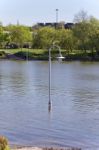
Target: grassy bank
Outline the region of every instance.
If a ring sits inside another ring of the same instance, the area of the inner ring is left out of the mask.
[[[0,58],[2,59],[6,58],[4,59],[21,59],[26,60],[24,59],[35,60],[48,60],[48,50],[44,49],[1,49],[0,52]],[[86,53],[84,51],[78,50],[66,51],[68,50],[61,50],[62,54],[65,58],[65,60],[85,60],[83,61],[88,60],[95,60],[99,61],[99,56],[96,55],[96,52],[93,52],[92,54],[91,50],[87,50]],[[57,57],[59,52],[56,50],[52,50],[51,52],[51,56],[53,60]]]
[[[40,49],[2,49],[0,50],[1,56],[0,58],[19,58],[23,59],[36,60],[48,60],[48,52],[49,54],[48,50]],[[55,59],[58,55],[59,52],[56,50],[54,50],[50,53],[52,54],[52,59]],[[65,50],[62,50],[62,55],[64,53],[65,56]],[[14,57],[9,57],[12,56]]]

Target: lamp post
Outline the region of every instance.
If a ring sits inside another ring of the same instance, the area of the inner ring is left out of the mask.
[[[61,53],[61,50],[59,46],[55,44],[55,41],[53,44],[49,49],[49,98],[48,107],[50,112],[52,104],[51,95],[51,51],[53,48],[57,48],[59,51],[59,56],[57,57],[59,61],[60,60],[64,59],[64,58]]]
[[[29,59],[29,52],[27,48],[26,57],[27,62]]]

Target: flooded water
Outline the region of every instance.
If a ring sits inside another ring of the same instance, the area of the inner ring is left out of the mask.
[[[87,63],[77,62],[63,62],[65,63],[52,62],[52,78],[51,91],[52,109],[50,113],[48,110],[48,62],[34,61],[29,62],[21,61],[0,61],[0,134],[6,136],[9,140],[11,144],[19,145],[36,146],[53,146],[57,147],[74,146],[80,147],[84,149],[99,149],[99,63],[93,63],[85,62]]]

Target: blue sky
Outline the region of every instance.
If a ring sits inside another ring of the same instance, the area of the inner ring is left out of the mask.
[[[0,21],[5,25],[10,24],[8,23],[16,24],[18,20],[20,24],[31,25],[32,25],[39,22],[55,22],[56,18],[56,8],[60,9],[59,10],[59,15],[58,19],[59,21],[72,22],[75,14],[76,14],[81,10],[87,11],[88,15],[92,15],[98,19],[99,19],[99,0],[1,0],[0,5]]]

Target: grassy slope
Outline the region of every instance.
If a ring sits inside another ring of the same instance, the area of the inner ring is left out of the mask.
[[[10,55],[14,55],[18,57],[20,57],[24,59],[26,59],[26,58],[28,54],[29,59],[35,59],[44,60],[48,60],[48,50],[40,49],[1,49],[0,51],[5,52],[5,53]],[[57,56],[59,52],[56,50],[54,50],[50,53],[52,53],[52,57],[55,58],[56,54]],[[63,50],[61,51],[65,53],[65,51]]]
[[[0,54],[1,52],[0,58],[2,58],[6,57],[6,54],[12,55],[16,55],[14,56],[25,59],[27,58],[27,55],[29,59],[40,60],[48,60],[48,50],[40,49],[0,49]],[[75,50],[69,51],[69,54],[67,50],[61,50],[62,53],[64,57],[66,57],[69,61],[70,59],[73,60],[80,60],[84,59],[82,60],[86,59],[84,60],[89,59],[90,61],[91,55],[91,51],[89,50],[88,49],[86,55],[85,52],[80,50]],[[55,60],[55,58],[58,54],[59,52],[56,50],[52,50],[51,52],[53,60],[54,58]]]

